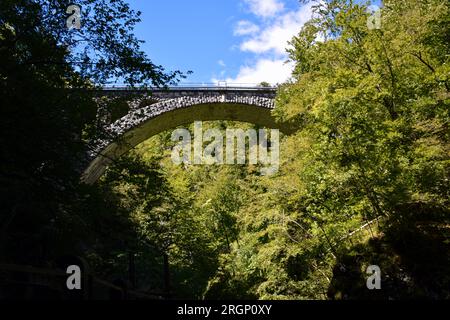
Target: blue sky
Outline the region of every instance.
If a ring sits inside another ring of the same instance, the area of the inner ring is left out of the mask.
[[[142,22],[136,27],[136,35],[147,42],[142,47],[154,63],[162,65],[168,70],[194,71],[185,81],[193,83],[208,83],[220,81],[254,84],[266,81],[273,84],[285,82],[290,76],[293,64],[286,64],[287,56],[285,51],[288,41],[299,32],[302,26],[311,16],[311,5],[301,5],[299,0],[128,0],[132,7],[142,12]],[[380,0],[371,2],[381,6]]]
[[[142,11],[142,22],[136,27],[136,35],[147,42],[142,47],[154,63],[160,64],[169,70],[194,71],[185,81],[196,83],[223,81],[235,83],[257,83],[263,81],[274,83],[286,81],[290,74],[291,66],[285,64],[286,58],[285,49],[288,40],[300,30],[301,26],[310,16],[310,8],[300,5],[299,0],[133,0],[129,2],[134,9]]]

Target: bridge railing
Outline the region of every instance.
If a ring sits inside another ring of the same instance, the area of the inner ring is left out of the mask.
[[[276,90],[278,86],[269,86],[253,83],[230,83],[226,82],[208,83],[188,83],[180,83],[174,86],[170,86],[166,88],[162,87],[158,87],[140,86],[139,85],[133,86],[128,85],[124,84],[111,84],[101,85],[102,89],[107,91],[110,90],[116,91],[123,90],[125,91],[130,90],[150,90],[154,91],[165,90],[174,90],[172,91],[181,90],[227,90],[231,91],[238,90],[250,90],[259,91]]]

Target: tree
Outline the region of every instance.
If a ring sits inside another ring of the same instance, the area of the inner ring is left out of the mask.
[[[82,9],[82,26],[80,30],[68,30],[65,25],[69,1],[5,0],[0,3],[0,101],[2,115],[0,120],[1,162],[0,175],[2,202],[2,213],[0,219],[1,257],[15,261],[42,262],[76,244],[71,239],[78,239],[63,234],[69,230],[75,233],[73,222],[78,221],[80,228],[87,213],[74,210],[86,197],[77,185],[85,151],[85,140],[95,135],[97,107],[91,89],[106,82],[119,80],[131,85],[137,84],[163,86],[176,80],[182,74],[178,71],[166,73],[163,68],[152,63],[139,48],[141,42],[133,35],[133,28],[139,21],[140,12],[135,12],[122,0],[109,2],[88,0],[78,2]]]
[[[334,273],[350,267],[359,269],[362,265],[344,265],[348,261],[356,261],[357,257],[368,256],[387,266],[395,279],[401,276],[394,258],[398,254],[407,259],[424,275],[432,270],[442,275],[443,283],[448,283],[440,255],[428,256],[437,263],[434,269],[406,250],[409,242],[417,249],[417,241],[411,241],[413,233],[423,241],[421,251],[430,251],[431,246],[425,233],[418,232],[417,222],[425,230],[432,229],[424,221],[430,220],[441,225],[448,223],[449,203],[449,158],[448,121],[449,117],[448,66],[448,43],[444,40],[448,32],[449,6],[439,1],[385,1],[382,11],[382,28],[371,30],[367,28],[367,5],[340,0],[314,2],[315,18],[309,21],[291,42],[290,57],[295,64],[294,82],[279,87],[274,114],[282,120],[295,123],[299,130],[281,142],[283,158],[279,174],[273,178],[248,185],[242,190],[259,190],[249,196],[253,204],[243,205],[238,214],[239,246],[235,243],[231,252],[222,257],[219,271],[210,283],[209,292],[212,296],[254,296],[271,299],[300,298],[327,298]],[[382,229],[389,236],[367,244],[349,233],[376,217],[383,218]],[[428,281],[426,290],[437,292],[443,297],[449,296],[442,286]],[[374,245],[381,243],[392,251],[385,252]],[[345,278],[347,287],[357,288],[349,278]],[[419,296],[422,289],[417,285],[413,291]],[[393,292],[396,297],[409,296],[405,293]],[[352,252],[353,242],[358,244]]]

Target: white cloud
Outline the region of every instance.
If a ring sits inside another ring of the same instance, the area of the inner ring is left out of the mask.
[[[278,13],[284,9],[284,4],[278,0],[244,0],[247,4],[249,7],[251,12],[256,15],[264,18],[271,17]]]
[[[254,53],[253,63],[240,66],[238,74],[234,77],[229,77],[223,80],[223,74],[221,80],[230,83],[240,83],[255,84],[263,82],[267,82],[271,84],[283,83],[290,80],[295,63],[284,63],[287,59],[286,47],[293,36],[297,35],[301,28],[312,16],[311,4],[302,6],[297,10],[286,11],[284,4],[281,0],[243,0],[249,5],[252,12],[259,17],[259,25],[249,21],[244,20],[239,22],[235,27],[234,32],[235,36],[246,36],[239,46],[240,51]],[[212,81],[218,83],[218,79],[213,78]]]
[[[224,61],[222,60],[218,60],[218,62],[219,66],[224,67],[226,67],[226,65]]]
[[[242,42],[240,46],[241,50],[259,54],[271,51],[279,55],[284,55],[288,41],[299,32],[304,23],[310,19],[312,14],[310,5],[304,5],[297,11],[289,12],[276,18],[274,22],[253,37]]]
[[[259,32],[260,28],[255,24],[249,21],[244,20],[240,20],[236,25],[234,31],[234,35],[239,36],[254,34],[258,32]]]
[[[285,59],[259,59],[254,66],[243,66],[241,67],[237,76],[233,78],[228,78],[224,80],[228,83],[251,84],[257,84],[263,82],[267,82],[274,85],[274,84],[286,82],[291,76],[292,71],[294,67],[292,63],[285,63]],[[211,79],[215,83],[220,81],[217,79]]]

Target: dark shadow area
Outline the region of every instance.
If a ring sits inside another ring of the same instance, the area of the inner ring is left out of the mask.
[[[450,276],[450,222],[448,212],[441,208],[428,206],[422,203],[416,203],[397,208],[399,219],[388,221],[387,226],[381,236],[370,240],[366,243],[356,245],[349,251],[339,257],[338,262],[334,268],[332,282],[328,290],[329,299],[387,299],[391,300],[406,299],[449,299]],[[369,265],[378,265],[381,270],[381,290],[367,290],[366,279],[371,274],[365,274],[365,268]]]

